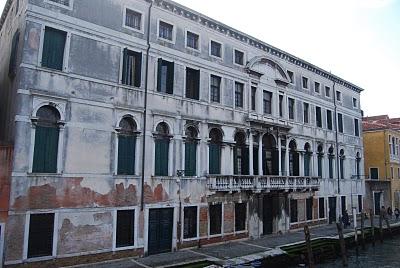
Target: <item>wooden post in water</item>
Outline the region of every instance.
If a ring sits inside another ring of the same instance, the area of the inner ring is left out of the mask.
[[[361,237],[362,249],[365,250],[365,233],[364,229],[365,213],[363,212],[361,212]]]
[[[383,242],[383,213],[381,210],[379,217],[379,226],[380,240],[382,244]]]
[[[370,221],[371,229],[372,241],[373,246],[375,246],[375,239],[376,241],[375,234],[374,219],[374,215],[372,209],[370,209]]]
[[[308,267],[313,268],[314,268],[313,254],[312,250],[310,234],[309,228],[307,224],[304,227],[305,239],[307,251],[308,259]]]
[[[344,237],[343,235],[343,231],[342,220],[340,216],[339,218],[339,222],[336,223],[338,232],[340,246],[341,250],[342,260],[343,267],[347,267],[348,265],[347,254],[346,250]]]

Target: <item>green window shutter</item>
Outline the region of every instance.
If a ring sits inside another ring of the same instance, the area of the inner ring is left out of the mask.
[[[118,139],[118,174],[127,175],[134,175],[135,173],[135,157],[136,137],[134,136],[124,136],[120,135]]]
[[[141,85],[141,80],[142,62],[142,53],[134,52],[135,58],[136,58],[135,63],[135,71],[134,86],[136,87],[140,87]]]
[[[196,160],[197,144],[194,142],[187,142],[189,143],[185,143],[185,175],[188,176],[195,176],[196,174]]]
[[[168,176],[168,160],[169,140],[167,139],[158,139],[157,141],[156,139],[155,158],[155,175],[158,176]]]
[[[210,144],[209,147],[209,174],[220,174],[220,164],[221,166],[220,159],[220,153],[221,153],[220,149],[220,145],[216,144]]]
[[[169,64],[168,62],[167,81],[167,93],[172,94],[173,94],[174,78],[174,64],[175,63],[171,62]]]
[[[255,175],[258,175],[258,147],[254,147],[253,150],[253,171]]]
[[[124,48],[123,55],[123,62],[122,79],[122,84],[128,85],[127,77],[128,79],[128,49],[126,48]]]
[[[157,91],[160,92],[161,92],[161,83],[162,67],[162,60],[160,57],[158,60],[158,64],[157,79]]]
[[[47,27],[46,26],[43,46],[42,59],[42,66],[58,70],[62,70],[63,66],[64,51],[65,47],[66,37],[66,32]]]
[[[58,146],[59,132],[58,128],[52,127],[47,127],[37,126],[35,134],[35,142],[34,153],[33,166],[32,171],[38,173],[57,173],[57,168]]]

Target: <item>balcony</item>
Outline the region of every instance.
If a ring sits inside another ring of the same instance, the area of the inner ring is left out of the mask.
[[[318,177],[308,177],[276,176],[258,176],[236,175],[211,175],[207,177],[207,186],[210,191],[234,192],[245,191],[253,191],[255,192],[280,190],[287,191],[318,191],[320,186],[321,179]]]

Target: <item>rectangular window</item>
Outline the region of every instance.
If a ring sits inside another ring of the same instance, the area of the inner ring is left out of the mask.
[[[330,131],[331,129],[332,131],[333,127],[332,121],[333,123],[332,116],[332,111],[329,110],[325,111],[327,112],[327,127]]]
[[[267,91],[263,91],[263,110],[264,114],[272,114],[272,93]]]
[[[316,82],[314,82],[314,89],[316,93],[320,93],[320,83]]]
[[[118,163],[117,167],[118,167],[117,171],[119,175],[134,175],[135,173],[135,162],[136,140],[136,136],[132,135],[123,135],[122,133],[118,135]]]
[[[322,196],[322,198],[319,198],[319,218],[321,219],[325,218],[325,200]]]
[[[134,231],[135,211],[133,210],[118,210],[117,213],[116,234],[116,247],[123,247],[134,246]]]
[[[64,53],[67,34],[66,32],[55,29],[46,26],[45,31],[42,55],[42,61],[41,66],[61,71],[63,68]]]
[[[70,5],[70,0],[50,0],[48,1],[54,2],[58,4],[63,5],[69,7]]]
[[[309,123],[309,104],[307,103],[303,103],[303,117],[304,123]]]
[[[183,235],[184,239],[194,238],[197,237],[197,208],[196,206],[193,206],[189,207],[185,207],[184,210],[184,224],[183,222],[184,228]]]
[[[187,35],[186,38],[187,38],[186,42],[186,46],[189,48],[195,49],[198,50],[199,48],[199,35],[191,32],[189,31],[187,31]]]
[[[45,214],[31,214],[30,217],[29,227],[28,248],[28,258],[32,258],[48,256],[52,256],[53,246],[54,219],[54,213],[49,213]]]
[[[169,139],[156,139],[155,142],[155,176],[168,176],[168,166],[169,158],[168,160],[169,152]]]
[[[329,171],[329,178],[332,179],[333,179],[334,175],[333,165],[334,157],[333,155],[329,155],[328,157]]]
[[[123,62],[122,83],[125,85],[140,87],[141,85],[142,53],[132,51],[125,48],[123,54]]]
[[[243,108],[243,102],[244,104],[243,98],[244,94],[243,93],[244,89],[244,85],[243,83],[235,82],[235,107]]]
[[[222,44],[214,41],[211,41],[210,46],[210,51],[211,55],[217,57],[221,58],[222,56]]]
[[[337,101],[341,101],[342,100],[342,96],[340,91],[336,91],[336,99]]]
[[[159,23],[159,36],[160,38],[172,41],[173,39],[173,28],[174,26],[168,23],[161,21]]]
[[[293,84],[294,84],[294,73],[293,72],[288,70],[287,72],[289,79],[290,83]]]
[[[211,102],[215,102],[219,103],[220,101],[221,83],[221,77],[215,76],[216,75],[211,75],[210,87],[211,93],[210,91],[210,96]]]
[[[322,127],[322,114],[321,107],[316,107],[316,123],[317,127],[323,128]]]
[[[338,131],[341,133],[343,133],[343,115],[339,113],[338,114]]]
[[[34,173],[57,173],[58,144],[59,140],[59,130],[57,127],[47,126],[43,126],[36,126],[35,137],[34,151],[32,171]]]
[[[356,108],[358,107],[358,102],[356,98],[353,98],[353,107]]]
[[[302,86],[304,89],[308,89],[308,78],[306,77],[302,77]]]
[[[288,98],[288,105],[289,119],[294,119],[294,112],[295,100],[291,98]]]
[[[306,199],[306,220],[309,221],[313,219],[313,198],[311,197]]]
[[[279,95],[279,116],[282,117],[283,117],[283,101],[284,97],[283,95]]]
[[[360,135],[359,130],[359,123],[358,119],[354,119],[354,135],[358,137]]]
[[[236,50],[234,50],[235,62],[236,64],[240,65],[244,65],[244,53],[240,51]]]
[[[370,168],[370,179],[374,180],[378,180],[379,178],[379,173],[378,168]]]
[[[197,144],[196,140],[191,139],[187,139],[185,143],[185,176],[196,176],[197,172],[196,164],[197,162]]]
[[[290,199],[290,222],[293,223],[298,222],[298,207],[297,200],[293,199]]]
[[[247,209],[247,203],[235,203],[235,231],[242,231],[246,230]]]
[[[330,87],[326,86],[325,86],[325,95],[326,97],[330,97]]]
[[[210,235],[214,235],[221,234],[222,230],[221,228],[222,224],[222,204],[212,204],[214,205],[209,205],[209,216],[210,226]]]
[[[200,71],[198,70],[193,69],[189,68],[186,68],[186,98],[195,99],[195,100],[199,100],[199,96],[200,78]]]
[[[141,30],[142,20],[142,14],[138,12],[128,9],[126,11],[125,26],[126,26],[139,30]]]
[[[256,97],[257,87],[253,86],[251,88],[251,108],[254,112],[256,109]]]
[[[166,61],[160,58],[158,60],[158,65],[157,86],[157,91],[160,92],[164,93],[173,94],[174,78],[174,64],[175,63]]]

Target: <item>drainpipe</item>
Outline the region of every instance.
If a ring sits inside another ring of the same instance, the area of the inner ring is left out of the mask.
[[[149,54],[151,46],[150,45],[150,34],[151,14],[151,10],[153,3],[151,0],[150,5],[148,10],[147,33],[147,40],[146,61],[145,78],[144,101],[143,124],[143,129],[142,150],[141,183],[141,211],[143,211],[144,207],[144,196],[145,166],[145,159],[146,143],[147,111],[148,84],[149,62]]]
[[[338,137],[338,127],[337,114],[336,95],[335,86],[336,82],[334,80],[333,82],[333,93],[334,111],[335,129],[335,134],[336,152],[336,165],[337,173],[338,191],[338,195],[340,195],[340,174],[339,163],[340,165],[339,158]]]

